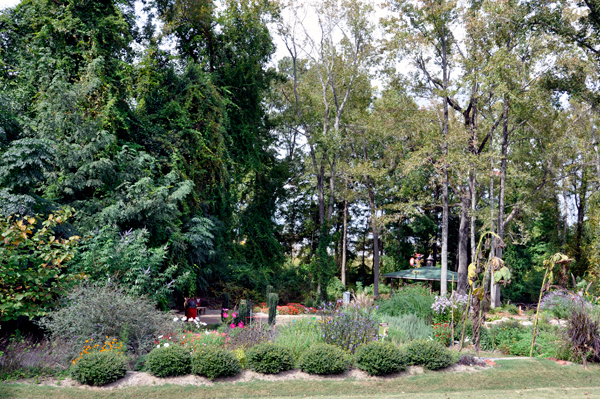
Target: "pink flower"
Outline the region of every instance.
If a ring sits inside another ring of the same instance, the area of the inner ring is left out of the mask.
[[[234,318],[237,317],[238,313],[236,312],[234,312],[233,315]]]
[[[239,328],[243,328],[244,326],[243,322],[240,322],[238,325]]]
[[[235,323],[232,323],[230,327],[233,329],[236,327]]]
[[[227,318],[228,316],[229,315],[225,312],[223,315],[224,318]]]

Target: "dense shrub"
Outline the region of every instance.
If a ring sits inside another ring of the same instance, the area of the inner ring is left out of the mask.
[[[416,285],[401,288],[394,293],[389,300],[383,300],[378,302],[379,307],[378,312],[389,316],[398,316],[408,314],[414,314],[430,323],[432,317],[433,311],[432,307],[435,297],[430,293],[428,289],[422,286]]]
[[[433,336],[433,328],[427,323],[424,320],[413,314],[406,314],[408,315],[394,316],[385,316],[381,318],[381,320],[388,323],[388,335],[393,342],[403,343],[418,339],[427,339]]]
[[[192,355],[192,373],[203,376],[213,380],[219,377],[227,377],[237,375],[241,370],[241,366],[239,361],[235,354],[223,348],[206,346]]]
[[[305,351],[300,358],[299,362],[299,366],[302,371],[311,374],[325,375],[330,374],[338,374],[343,373],[347,369],[349,362],[348,357],[344,351],[339,348],[332,345],[324,344],[317,344]]]
[[[144,297],[132,297],[125,295],[117,286],[96,286],[84,285],[75,288],[63,299],[64,305],[40,320],[39,324],[48,331],[53,339],[71,342],[74,349],[82,347],[87,339],[97,337],[103,338],[107,336],[120,337],[127,349],[139,355],[149,352],[154,345],[154,340],[162,331],[173,329],[170,316],[153,308]]]
[[[359,368],[371,375],[385,375],[401,371],[405,369],[406,361],[400,349],[393,344],[380,342],[372,342],[358,348],[355,355],[356,363]]]
[[[277,334],[274,342],[286,347],[291,350],[297,360],[308,348],[309,348],[313,345],[322,342],[324,340],[319,323],[314,320],[300,320],[277,328]]]
[[[350,306],[343,308],[333,308],[325,309],[322,321],[321,327],[325,342],[339,347],[352,353],[362,344],[372,341],[376,338],[378,331],[378,325],[373,317],[373,313],[369,310],[362,309],[358,306]]]
[[[430,370],[435,370],[447,367],[455,363],[456,359],[451,351],[438,342],[429,340],[416,340],[404,346],[402,350],[408,364],[413,365],[420,365]]]
[[[95,351],[83,355],[71,368],[70,373],[73,379],[83,384],[99,386],[113,382],[125,376],[127,371],[127,360],[125,356],[115,351]]]
[[[170,345],[172,346],[166,347],[162,346],[153,350],[146,356],[145,369],[157,377],[167,377],[187,374],[190,372],[191,364],[191,357],[188,350],[180,346]]]
[[[291,351],[287,348],[277,344],[266,342],[254,346],[246,352],[249,368],[255,371],[266,374],[276,374],[280,372],[290,370],[294,364],[294,357]]]

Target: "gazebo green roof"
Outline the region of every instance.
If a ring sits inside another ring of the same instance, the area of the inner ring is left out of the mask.
[[[390,273],[383,274],[383,278],[418,280],[441,281],[441,268],[433,267],[419,267],[421,268],[408,269]],[[447,282],[453,282],[451,281],[458,282],[458,273],[451,271],[447,271]]]

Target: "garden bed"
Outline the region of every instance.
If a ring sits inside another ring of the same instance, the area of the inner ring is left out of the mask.
[[[149,373],[145,372],[128,371],[125,377],[107,385],[99,387],[84,385],[70,378],[61,379],[53,378],[47,378],[42,380],[26,379],[10,382],[14,384],[34,384],[58,387],[98,390],[108,390],[139,386],[156,386],[168,384],[179,385],[211,386],[217,383],[242,383],[254,381],[285,381],[289,380],[338,381],[349,379],[360,380],[384,380],[404,378],[410,376],[422,374],[426,371],[420,366],[409,366],[406,371],[382,376],[371,376],[365,372],[355,368],[338,375],[321,376],[308,374],[296,369],[272,375],[258,373],[251,370],[244,370],[234,377],[220,378],[213,381],[207,378],[195,375],[187,375],[175,377],[161,378],[156,377]],[[455,364],[439,371],[453,373],[469,373],[478,372],[489,367],[469,366]]]

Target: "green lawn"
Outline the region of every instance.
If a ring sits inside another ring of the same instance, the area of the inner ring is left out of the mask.
[[[163,398],[228,398],[329,397],[333,398],[348,397],[416,398],[499,398],[503,399],[520,398],[600,398],[600,366],[590,366],[586,371],[580,366],[560,366],[551,361],[534,359],[530,360],[498,360],[498,368],[470,374],[459,373],[428,372],[424,374],[403,378],[371,380],[319,381],[296,381],[268,382],[260,381],[234,384],[224,383],[208,387],[164,385],[127,388],[112,390],[89,390],[70,388],[59,388],[31,385],[6,384],[0,385],[0,398],[142,398],[146,399]]]

